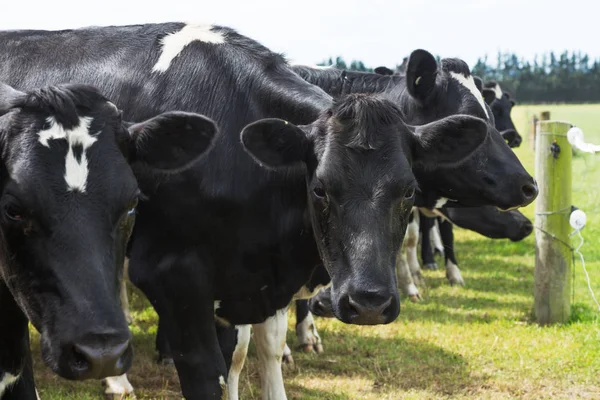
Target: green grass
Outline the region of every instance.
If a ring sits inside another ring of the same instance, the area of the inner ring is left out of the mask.
[[[515,244],[507,240],[493,240],[456,228],[457,253],[467,286],[462,288],[448,286],[442,271],[426,272],[427,286],[422,304],[403,302],[401,315],[396,322],[385,326],[373,327],[350,326],[334,320],[316,319],[325,347],[325,353],[320,356],[295,352],[296,370],[284,372],[289,399],[498,399],[502,398],[545,399],[600,398],[600,332],[599,315],[590,297],[579,261],[575,265],[574,300],[572,322],[566,325],[541,328],[531,322],[533,299],[534,235]],[[136,356],[130,377],[140,399],[181,399],[174,368],[155,366],[153,348],[156,316],[136,290],[132,289]],[[573,203],[587,213],[588,223],[583,232],[586,242],[582,249],[595,291],[600,295],[600,214],[599,195],[600,169],[596,155],[574,157]],[[588,141],[600,143],[600,126],[594,123],[600,112],[600,105],[559,106],[523,106],[514,108],[513,117],[522,136],[528,136],[528,122],[535,111],[550,110],[553,118],[565,120],[582,127]],[[35,347],[37,383],[43,399],[102,399],[102,391],[98,382],[74,383],[65,381],[51,374],[39,359],[39,349]],[[261,398],[255,353],[251,344],[250,356],[241,381],[241,399]],[[533,173],[533,154],[526,140],[516,152],[528,170]],[[289,343],[294,350],[297,343],[293,331],[294,318],[290,318]],[[533,219],[533,205],[524,209],[526,215]]]

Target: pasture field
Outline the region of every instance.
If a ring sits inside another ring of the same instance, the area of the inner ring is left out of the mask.
[[[425,271],[427,286],[422,303],[414,304],[403,299],[401,315],[393,324],[376,327],[362,327],[347,325],[335,320],[315,319],[324,344],[325,354],[302,354],[296,348],[293,310],[290,311],[288,342],[294,353],[297,368],[284,372],[288,399],[326,400],[367,399],[549,399],[600,399],[600,315],[591,299],[580,263],[576,261],[572,322],[567,325],[541,328],[532,322],[534,254],[534,235],[516,243],[505,240],[493,240],[456,228],[456,254],[466,282],[466,287],[449,287],[443,271]],[[138,399],[181,399],[175,368],[155,365],[154,342],[156,315],[143,296],[131,287],[135,359],[129,378],[136,389]],[[583,232],[585,243],[582,249],[595,292],[600,295],[600,155],[578,155],[573,160],[573,202],[587,213],[588,223]],[[534,155],[528,142],[529,122],[532,115],[543,110],[551,111],[553,119],[565,120],[582,127],[587,141],[600,143],[600,105],[553,105],[549,106],[516,106],[511,114],[525,141],[516,152],[529,171],[534,173]],[[40,360],[38,334],[32,329],[37,384],[42,400],[69,399],[102,399],[102,390],[98,382],[67,382],[53,375]],[[240,383],[241,399],[260,399],[260,386],[256,354],[251,342],[250,354]],[[533,204],[522,211],[533,220]]]

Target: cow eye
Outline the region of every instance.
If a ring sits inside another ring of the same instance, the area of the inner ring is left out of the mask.
[[[410,188],[405,194],[405,199],[410,199],[414,197],[416,190],[415,188]]]
[[[326,197],[326,192],[322,182],[318,181],[313,189],[313,193],[317,198],[322,199]]]
[[[8,219],[9,219],[16,222],[21,222],[24,220],[24,216],[22,208],[15,204],[11,203],[7,204],[6,204],[4,208],[4,212]]]

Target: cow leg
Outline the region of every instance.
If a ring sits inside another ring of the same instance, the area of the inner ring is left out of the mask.
[[[418,285],[423,286],[425,282],[421,273],[421,269],[417,255],[417,249],[419,238],[419,212],[417,208],[414,208],[412,212],[413,217],[408,226],[405,236],[404,245],[406,246],[407,254],[407,261],[414,283]]]
[[[323,352],[323,348],[321,339],[316,329],[312,313],[309,311],[308,300],[304,299],[300,300],[296,300],[296,335],[300,346],[304,352],[314,352],[319,354]]]
[[[234,332],[235,346],[230,357],[225,354],[226,363],[228,367],[227,391],[229,400],[239,400],[239,378],[245,362],[251,335],[251,325],[238,325],[233,330]],[[223,351],[223,343],[221,343],[221,336],[219,336],[220,341]]]
[[[155,343],[155,348],[158,354],[157,359],[157,363],[164,365],[173,365],[174,363],[168,341],[166,336],[164,327],[161,319],[159,318],[156,338]]]
[[[431,244],[434,254],[434,256],[436,252],[442,256],[444,255],[444,247],[441,238],[439,228],[439,220],[440,219],[436,218],[432,227],[430,231],[431,235]]]
[[[446,277],[451,285],[459,285],[463,286],[465,284],[460,271],[458,267],[454,252],[454,246],[453,227],[451,223],[443,219],[440,223],[440,232],[445,249],[446,269]]]
[[[397,255],[396,260],[396,273],[399,286],[412,302],[419,302],[421,298],[417,286],[414,284],[408,263],[407,256],[407,250],[405,245],[403,244],[400,250]]]
[[[254,333],[254,338],[259,362],[259,366],[261,378],[262,396],[262,400],[283,400],[287,399],[284,388],[281,362],[286,342],[287,324],[287,308],[283,309],[277,310],[275,315],[269,318],[263,323],[253,325]]]
[[[434,254],[432,249],[431,244],[430,236],[435,223],[435,218],[428,217],[422,214],[420,216],[421,251],[421,256],[423,264],[423,268],[431,270],[437,270],[438,266],[434,258]]]
[[[28,320],[16,303],[7,287],[0,282],[0,309],[2,313],[0,320],[0,397],[4,400],[37,400],[37,394],[35,386],[29,340]]]
[[[210,267],[192,253],[171,251],[168,257],[157,257],[153,260],[148,258],[150,254],[150,249],[138,249],[134,246],[130,264],[130,277],[132,282],[143,291],[158,313],[171,350],[180,381],[183,395],[187,400],[214,399],[226,398],[226,387],[227,371],[224,358],[220,348],[215,327],[214,308],[214,297],[212,287],[213,278]],[[144,255],[138,258],[137,254]]]

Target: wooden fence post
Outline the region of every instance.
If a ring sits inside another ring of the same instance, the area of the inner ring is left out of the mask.
[[[571,203],[572,169],[572,151],[566,135],[572,125],[564,122],[552,121],[539,121],[536,137],[535,175],[540,190],[536,201],[535,210],[536,240],[535,285],[534,291],[535,303],[535,314],[538,324],[566,323],[570,317],[570,298],[572,283],[571,266],[570,231],[569,219]],[[556,153],[557,145],[560,151]]]

